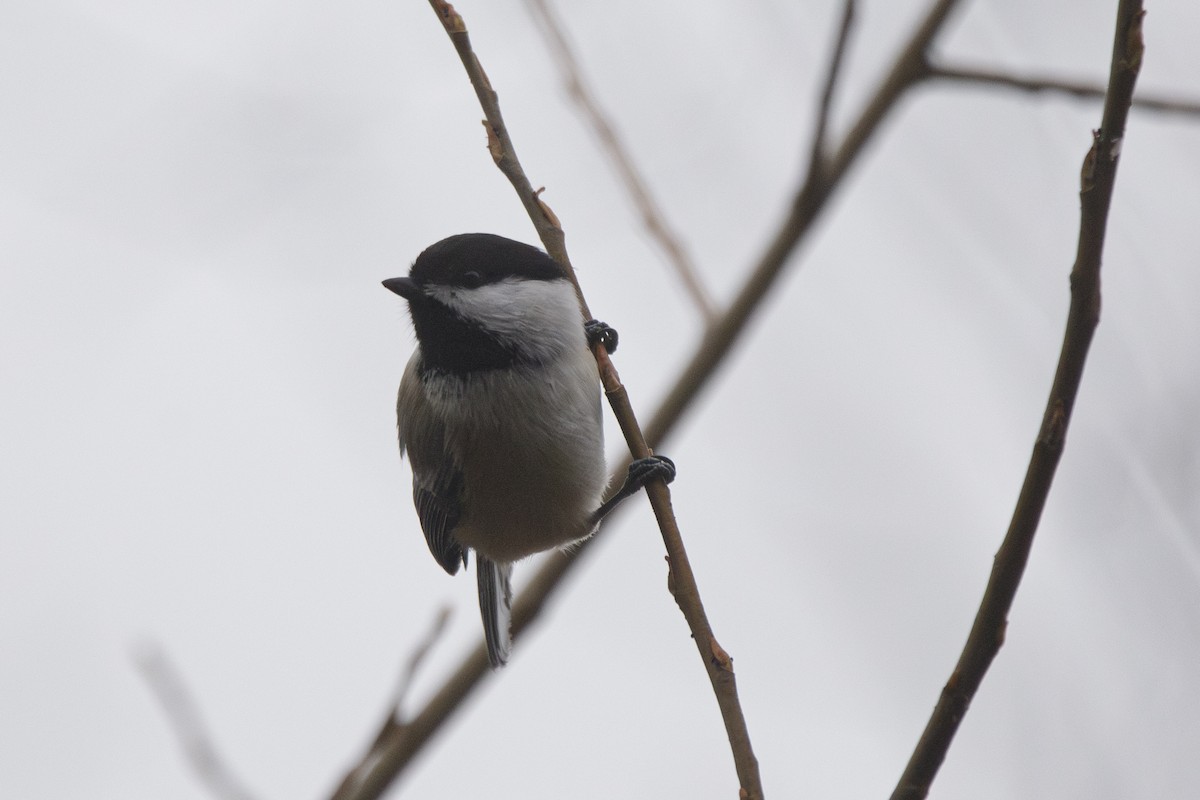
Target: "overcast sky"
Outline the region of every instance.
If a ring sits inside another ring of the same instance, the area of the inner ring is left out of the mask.
[[[427,553],[395,443],[394,390],[414,344],[405,306],[378,281],[404,273],[423,247],[453,232],[488,231],[535,242],[533,229],[485,150],[478,106],[450,44],[424,0],[346,3],[39,0],[0,10],[0,454],[0,797],[205,799],[133,657],[159,646],[182,673],[229,764],[261,800],[325,797],[371,738],[406,658],[443,604],[455,612],[414,691],[418,702],[481,636],[473,579],[447,577]],[[1078,223],[1078,170],[1100,118],[1099,103],[932,85],[910,95],[873,142],[714,383],[663,448],[680,466],[673,497],[717,638],[735,659],[742,699],[769,797],[864,798],[890,793],[964,640],[1023,477],[1061,341]],[[1103,313],[1061,465],[1003,647],[933,789],[938,798],[1191,797],[1200,777],[1200,167],[1200,120],[1134,112],[1123,149],[1105,256]],[[661,541],[644,500],[632,501],[539,626],[413,768],[393,797],[734,797],[737,787],[715,702],[666,582]],[[799,179],[838,3],[635,3],[563,3],[563,16],[593,82],[720,303],[730,297],[774,230]],[[616,365],[646,419],[697,342],[702,327],[572,106],[523,3],[462,0],[463,12],[531,179],[560,217],[593,311],[622,331]],[[950,59],[1103,81],[1109,65],[1115,2],[964,3],[937,46]],[[1168,0],[1149,5],[1141,90],[1200,96],[1200,3]],[[833,135],[850,120],[926,3],[861,2]]]

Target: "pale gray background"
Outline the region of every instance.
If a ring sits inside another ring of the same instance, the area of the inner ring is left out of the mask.
[[[428,244],[453,232],[485,230],[533,241],[531,226],[485,152],[479,110],[451,46],[425,2],[37,2],[0,10],[0,375],[0,796],[7,798],[205,798],[131,658],[141,642],[160,641],[197,695],[223,754],[260,798],[321,798],[366,745],[407,655],[443,602],[457,611],[416,690],[423,695],[480,635],[472,580],[444,576],[422,542],[394,441],[393,391],[413,343],[403,303],[380,287]],[[673,496],[716,632],[737,663],[741,693],[770,797],[884,797],[894,783],[961,646],[1017,492],[1059,348],[1077,229],[1077,179],[1099,104],[934,86],[912,94],[885,127],[714,384],[665,448],[681,466]],[[1134,113],[1122,158],[1104,266],[1104,312],[1060,471],[1003,649],[934,788],[942,798],[1191,797],[1200,781],[1200,386],[1199,382],[1200,123]],[[399,793],[414,797],[732,797],[737,787],[714,700],[666,584],[661,545],[647,507],[635,501],[498,680],[489,683],[411,772]],[[563,13],[591,76],[718,297],[727,298],[777,223],[798,179],[837,3],[564,3]],[[464,0],[461,4],[531,177],[560,216],[593,309],[623,332],[617,366],[646,417],[696,340],[700,327],[570,105],[523,4]],[[980,62],[1104,79],[1116,2],[1021,2],[963,5],[940,49]],[[1150,5],[1142,89],[1200,93],[1200,3],[1166,0]],[[926,3],[864,2],[836,122],[848,120]]]

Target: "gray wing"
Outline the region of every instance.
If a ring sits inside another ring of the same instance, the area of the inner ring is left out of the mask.
[[[430,408],[419,372],[419,351],[409,362],[401,382],[397,402],[398,433],[401,455],[408,455],[413,471],[413,498],[421,526],[430,550],[436,561],[450,574],[456,574],[460,564],[466,565],[466,552],[452,535],[460,517],[464,483],[462,471],[447,453],[444,423]]]
[[[459,519],[463,480],[461,471],[452,465],[446,464],[435,473],[434,480],[427,485],[421,478],[414,465],[413,496],[420,523],[430,550],[435,559],[450,575],[456,574],[460,564],[465,565],[467,558],[466,552],[452,535]]]

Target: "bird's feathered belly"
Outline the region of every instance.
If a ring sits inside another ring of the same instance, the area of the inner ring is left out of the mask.
[[[599,388],[595,363],[586,349],[549,365],[541,364],[535,370],[489,371],[427,384],[431,405],[446,417],[447,447],[464,475],[463,513],[452,533],[456,540],[495,561],[509,562],[582,539],[592,532],[591,516],[599,504],[606,484],[603,451]],[[441,392],[453,392],[458,397],[437,397]]]

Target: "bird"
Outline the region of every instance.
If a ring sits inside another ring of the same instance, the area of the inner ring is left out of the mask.
[[[407,301],[417,345],[402,374],[396,406],[400,454],[411,462],[413,503],[431,555],[452,576],[474,550],[480,608],[489,662],[493,670],[505,665],[511,656],[512,564],[536,553],[570,546],[592,535],[605,515],[652,480],[673,481],[677,469],[672,460],[659,454],[632,461],[623,485],[607,499],[599,373],[591,348],[597,342],[615,352],[618,332],[600,321],[584,319],[574,285],[551,256],[531,245],[485,232],[450,236],[422,250],[407,275],[382,281],[384,286]]]

